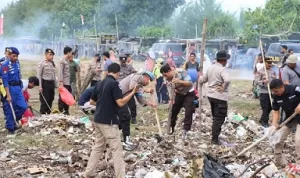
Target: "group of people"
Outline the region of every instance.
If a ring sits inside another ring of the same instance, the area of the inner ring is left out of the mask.
[[[271,127],[272,133],[278,129],[278,125],[295,113],[297,114],[293,120],[281,128],[275,133],[277,138],[281,141],[275,145],[275,164],[283,167],[287,165],[287,162],[282,153],[284,145],[286,139],[292,131],[296,132],[295,136],[296,158],[296,164],[300,164],[300,127],[299,129],[300,118],[300,64],[296,55],[294,55],[292,49],[288,49],[286,45],[281,45],[282,50],[281,51],[282,55],[279,61],[273,57],[265,56],[263,52],[257,56],[257,63],[254,67],[255,83],[258,88],[258,94],[262,111],[262,114],[260,120],[260,124],[265,127],[269,127],[271,122]],[[272,120],[269,122],[269,116],[272,110]]]
[[[128,150],[125,145],[129,147],[132,144],[129,139],[130,131],[130,121],[136,117],[136,112],[130,107],[135,101],[134,96],[142,106],[158,107],[156,103],[144,98],[143,93],[148,93],[152,94],[155,90],[154,88],[144,88],[152,81],[156,81],[156,84],[160,83],[164,83],[167,88],[167,95],[174,91],[175,98],[168,103],[172,105],[171,126],[171,132],[168,134],[174,134],[178,114],[181,108],[185,107],[185,114],[182,135],[184,139],[188,139],[188,133],[192,128],[193,114],[195,111],[195,86],[191,77],[188,73],[187,68],[192,67],[194,63],[195,53],[190,53],[190,61],[186,66],[185,70],[174,70],[168,63],[164,63],[163,59],[156,59],[157,66],[152,71],[146,70],[141,73],[136,73],[130,65],[126,63],[126,56],[120,56],[120,64],[112,62],[107,68],[107,76],[101,79],[93,89],[87,89],[87,95],[91,96],[89,102],[87,98],[85,101],[92,105],[95,105],[94,121],[96,138],[94,146],[86,168],[85,177],[89,178],[94,176],[96,166],[106,148],[107,143],[112,151],[115,172],[116,178],[121,178],[125,177],[125,165],[123,160],[122,149]],[[199,72],[198,66],[195,66],[197,76],[195,82],[208,83],[209,97],[213,112],[214,119],[213,130],[213,135],[212,142],[218,145],[218,137],[221,131],[221,127],[227,114],[227,106],[229,79],[229,75],[226,69],[226,63],[230,56],[224,51],[220,51],[217,55],[217,62],[202,76]],[[123,135],[123,146],[120,138],[119,131],[121,127]],[[147,56],[152,59],[151,53]],[[156,86],[156,92],[160,92]]]

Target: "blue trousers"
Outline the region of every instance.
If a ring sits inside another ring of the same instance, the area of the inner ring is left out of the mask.
[[[28,106],[22,93],[21,87],[19,86],[9,86],[9,89],[12,100],[12,105],[16,116],[16,120],[19,121],[22,117],[22,116],[28,107]],[[14,132],[12,131],[16,130],[16,127],[14,119],[13,112],[11,109],[10,104],[7,102],[6,97],[2,97],[3,107],[3,109],[6,121],[6,127],[8,130]]]
[[[167,88],[165,84],[163,84],[163,77],[158,77],[160,78],[157,78],[156,90],[158,101],[158,103],[161,103],[162,101],[167,102],[169,101],[169,99]]]

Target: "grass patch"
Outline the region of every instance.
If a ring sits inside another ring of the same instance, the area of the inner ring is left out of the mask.
[[[232,100],[234,101],[229,101],[229,108],[235,112],[236,113],[240,113],[241,115],[253,118],[258,118],[260,115],[261,114],[261,110],[260,105],[258,101],[251,101],[245,102],[245,100]]]

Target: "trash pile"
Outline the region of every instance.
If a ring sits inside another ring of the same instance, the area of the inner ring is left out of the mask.
[[[174,135],[164,135],[161,137],[157,136],[155,131],[149,132],[141,130],[133,137],[133,142],[138,144],[138,148],[131,152],[124,151],[124,159],[127,164],[126,167],[128,178],[185,178],[212,177],[216,178],[226,177],[230,178],[237,177],[246,178],[256,175],[262,177],[276,177],[285,176],[284,171],[277,168],[272,162],[272,149],[267,141],[261,143],[256,147],[249,151],[242,157],[236,159],[236,155],[242,150],[264,134],[264,129],[255,122],[238,114],[230,113],[222,129],[221,140],[222,145],[219,146],[210,144],[211,130],[212,121],[209,110],[203,109],[202,114],[203,121],[201,131],[199,129],[199,119],[195,116],[191,132],[185,140],[181,135],[181,122],[179,119]],[[19,136],[11,138],[2,139],[3,144],[0,148],[0,176],[7,177],[78,177],[82,176],[90,154],[94,139],[92,134],[93,128],[91,123],[88,117],[65,116],[58,114],[54,114],[49,116],[44,115],[38,118],[29,119],[27,124],[23,128]],[[113,177],[113,166],[111,158],[111,152],[109,149],[103,156],[99,164],[97,172],[100,177]],[[31,136],[38,141],[46,140],[51,142],[49,147],[22,147],[22,145],[16,145],[18,137],[28,137]],[[283,153],[288,156],[289,160],[293,160],[295,153],[290,151],[294,149],[290,136]],[[66,144],[70,149],[58,149],[50,145]],[[142,116],[148,119],[147,124],[154,118],[153,113],[147,113]],[[162,127],[166,129],[167,119],[161,121]],[[15,148],[10,146],[15,144]],[[63,142],[59,142],[62,138]]]

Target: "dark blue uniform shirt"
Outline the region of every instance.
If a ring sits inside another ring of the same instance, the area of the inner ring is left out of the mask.
[[[78,103],[81,107],[82,106],[91,99],[91,97],[93,93],[95,87],[93,86],[94,87],[90,87],[83,92],[80,97]]]

